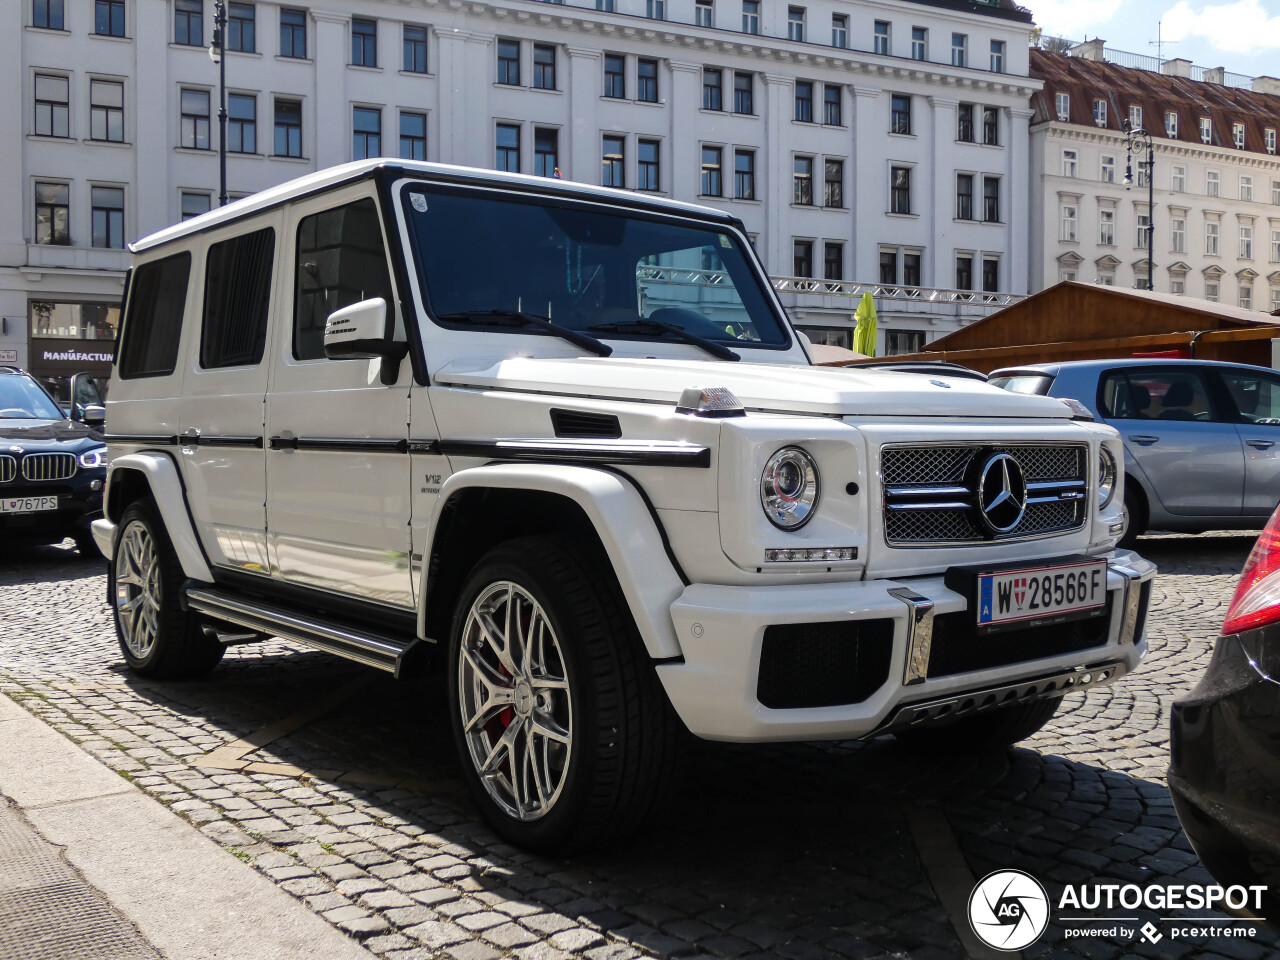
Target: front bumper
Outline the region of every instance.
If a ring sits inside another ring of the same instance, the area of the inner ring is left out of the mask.
[[[1155,566],[1134,553],[1121,550],[1093,559],[1107,559],[1108,616],[1092,623],[1096,636],[1083,648],[1026,657],[1019,646],[1003,650],[1017,661],[949,671],[945,676],[932,675],[919,658],[920,611],[931,602],[935,650],[939,650],[940,628],[956,631],[972,619],[965,596],[947,587],[942,575],[908,579],[750,588],[696,584],[688,587],[670,609],[683,654],[682,661],[657,664],[657,672],[674,707],[690,731],[702,738],[743,742],[862,738],[913,722],[922,722],[1113,680],[1138,666],[1148,650],[1141,630]],[[832,675],[862,671],[872,682],[849,687],[856,701],[814,706],[789,706],[806,698],[802,683],[781,688],[773,679],[780,664],[793,668],[791,653],[808,658],[814,688],[827,688]],[[1005,635],[1004,644],[1044,644],[1035,632]],[[811,638],[830,628],[837,631],[831,644],[814,646]],[[839,639],[841,629],[858,638],[853,647]],[[951,638],[952,661],[965,650]],[[909,674],[909,651],[917,653]]]
[[[0,539],[18,540],[37,543],[56,543],[66,537],[86,534],[92,521],[102,516],[105,469],[81,469],[73,478],[62,481],[33,483],[20,481],[0,484],[0,498],[19,498],[57,496],[58,510],[19,514],[0,513]]]

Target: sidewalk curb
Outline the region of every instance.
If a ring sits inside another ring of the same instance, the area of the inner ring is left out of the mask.
[[[304,956],[311,960],[374,960],[372,955],[281,889],[7,697],[0,694],[0,792],[12,799],[44,838],[64,848],[66,858],[165,956],[185,960],[292,960]]]

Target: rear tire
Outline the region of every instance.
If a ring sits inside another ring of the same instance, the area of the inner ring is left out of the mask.
[[[658,809],[673,781],[683,736],[604,557],[580,542],[536,535],[495,547],[480,560],[461,591],[451,630],[447,674],[452,728],[467,785],[490,825],[509,842],[531,850],[564,854],[599,845],[640,828]]]
[[[927,726],[895,732],[895,737],[906,746],[928,752],[977,753],[1000,751],[1030,737],[1046,725],[1053,716],[1062,701],[1061,696],[997,708],[945,725]]]
[[[198,617],[184,608],[181,600],[185,575],[153,502],[139,499],[127,508],[121,518],[108,577],[108,589],[113,608],[117,637],[124,658],[131,671],[142,676],[161,678],[190,677],[206,672],[220,662],[226,647],[206,634]]]

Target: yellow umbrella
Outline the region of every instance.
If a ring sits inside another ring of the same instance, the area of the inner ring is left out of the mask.
[[[855,312],[856,325],[853,341],[853,349],[868,356],[876,356],[876,338],[877,316],[873,297],[868,290],[863,296]]]

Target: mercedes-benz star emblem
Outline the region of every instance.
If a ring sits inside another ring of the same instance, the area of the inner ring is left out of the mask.
[[[1017,460],[1008,453],[998,453],[988,459],[981,470],[978,486],[978,507],[983,520],[992,534],[1010,533],[1022,520],[1027,504],[1027,490],[1022,470]]]

